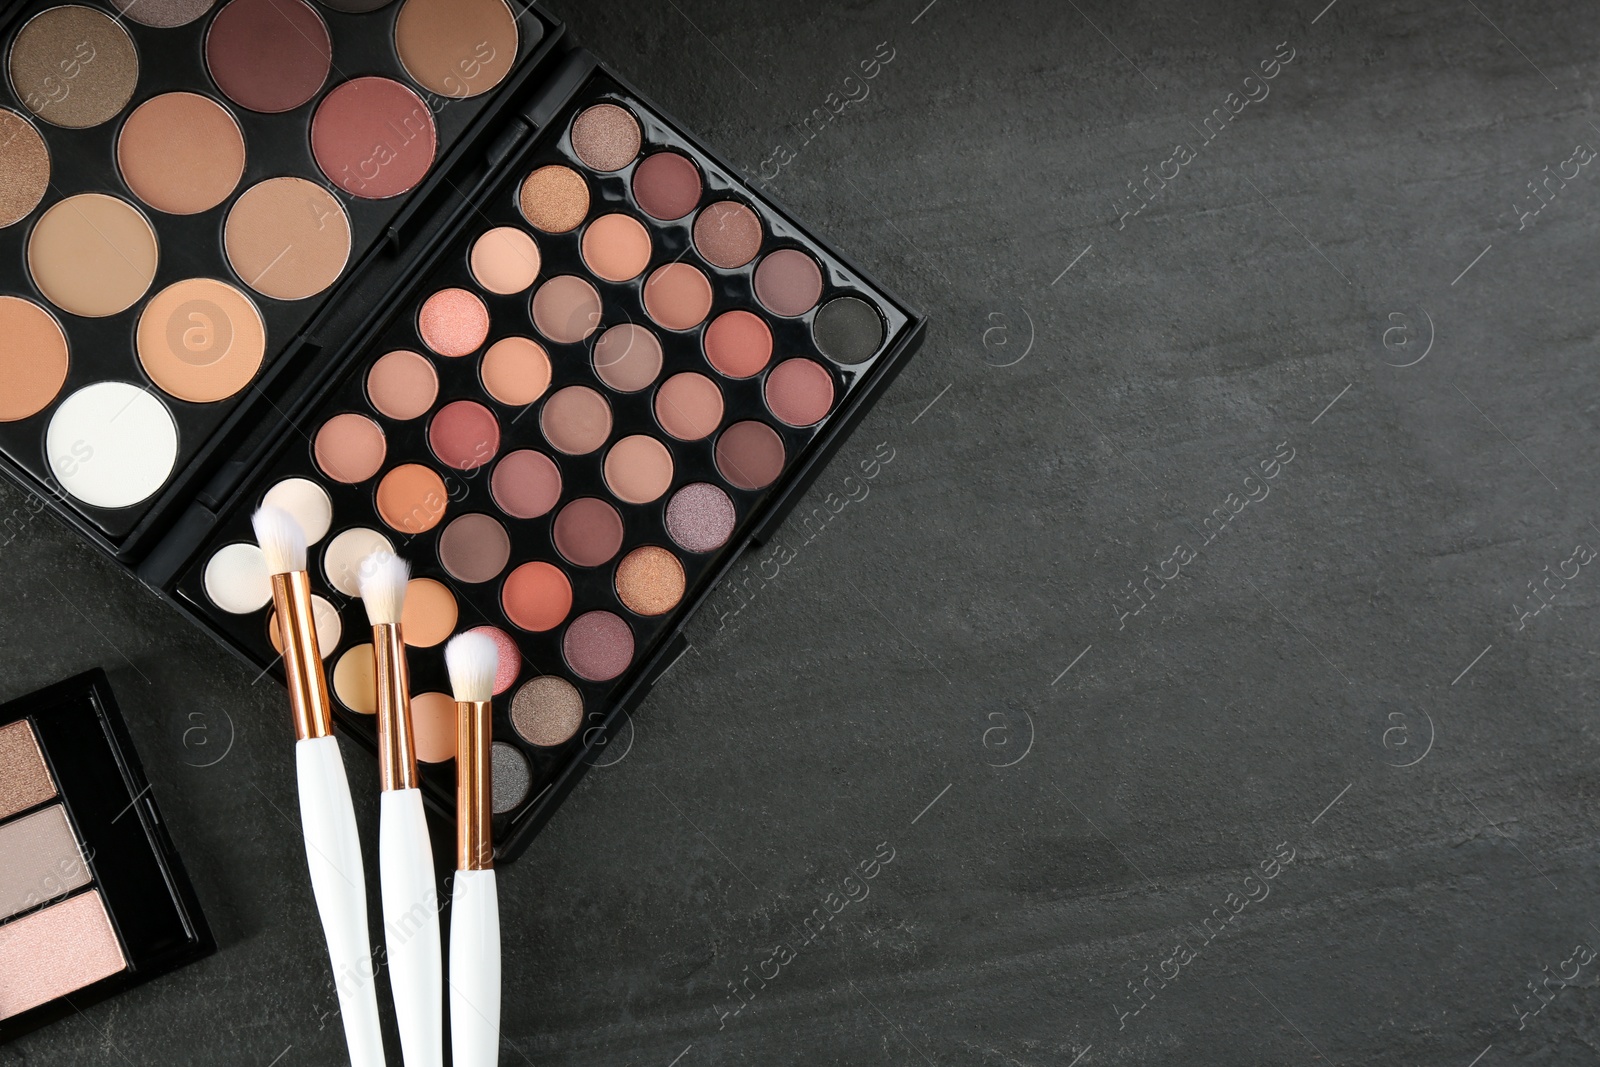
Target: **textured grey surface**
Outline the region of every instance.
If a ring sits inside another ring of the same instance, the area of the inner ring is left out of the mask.
[[[746,601],[728,593],[637,718],[631,750],[589,777],[525,857],[502,874],[507,986],[505,1063],[697,1067],[702,1064],[1478,1064],[1591,1062],[1600,1046],[1596,970],[1573,946],[1600,945],[1591,823],[1597,572],[1573,561],[1575,545],[1600,547],[1592,496],[1599,173],[1573,162],[1536,217],[1528,184],[1600,141],[1591,89],[1600,11],[1588,3],[1487,0],[979,4],[956,0],[771,5],[695,0],[582,5],[556,4],[581,38],[752,175],[788,159],[771,186],[799,215],[934,319],[927,346],[817,484],[809,504],[852,499],[812,540],[793,522],[779,536],[795,557]],[[213,959],[0,1049],[0,1064],[340,1064],[343,1048],[304,872],[281,699],[48,517],[5,543],[0,695],[15,696],[93,664],[107,665],[224,950]],[[1294,58],[1206,145],[1203,122],[1281,44]],[[895,55],[809,143],[803,123],[883,42]],[[1127,183],[1171,168],[1175,141],[1195,154],[1137,216]],[[1536,616],[1528,585],[1573,569]],[[859,473],[880,442],[892,461]],[[0,488],[4,514],[27,505]]]

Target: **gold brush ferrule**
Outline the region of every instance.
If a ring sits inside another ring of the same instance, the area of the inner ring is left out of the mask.
[[[271,583],[283,651],[285,676],[297,740],[325,737],[332,734],[331,706],[316,632],[308,573],[304,571],[272,574]]]
[[[379,750],[380,787],[384,791],[417,788],[417,772],[409,693],[409,677],[400,626],[388,624],[376,624],[372,629],[376,679],[377,727]]]
[[[458,870],[488,870],[493,868],[493,849],[491,837],[491,774],[490,753],[492,737],[492,702],[457,702],[457,822]]]

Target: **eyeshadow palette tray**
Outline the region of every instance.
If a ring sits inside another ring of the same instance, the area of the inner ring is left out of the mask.
[[[0,914],[0,1043],[213,952],[214,940],[158,810],[104,673],[97,669],[0,706]]]
[[[451,1],[165,0],[29,0],[0,14],[0,164],[32,191],[0,190],[4,211],[23,195],[17,216],[0,230],[0,322],[12,337],[35,330],[61,365],[60,381],[9,380],[16,368],[0,354],[1,467],[102,548],[127,562],[149,551],[237,442],[273,406],[287,405],[294,375],[323,357],[327,319],[347,302],[352,281],[387,286],[408,267],[415,237],[481,165],[504,112],[523,104],[558,47],[563,27],[535,7],[480,0],[452,9]],[[161,435],[176,430],[171,453],[130,480],[81,485],[68,417],[53,437],[55,415],[86,388],[126,382],[131,408],[117,402],[106,417],[147,417]],[[435,18],[487,11],[494,30],[442,75],[441,58],[398,29],[402,18]],[[201,151],[172,144],[182,127],[209,122],[220,132],[184,175],[159,165],[162,152]],[[68,245],[85,236],[103,240],[90,258],[112,272],[111,284],[90,292]],[[301,69],[326,33],[326,69]],[[341,115],[339,104],[359,81],[359,104]],[[429,163],[419,155],[431,129],[436,146]],[[126,297],[104,295],[127,283]]]
[[[182,519],[140,575],[259,670],[277,669],[269,607],[248,565],[251,513],[266,499],[297,500],[314,540],[309,557],[339,729],[373,748],[367,621],[350,568],[369,548],[387,543],[413,565],[406,624],[422,788],[431,807],[449,817],[454,810],[453,717],[441,644],[449,632],[489,626],[515,669],[503,668],[494,703],[495,842],[502,861],[520,853],[685,644],[682,629],[743,551],[780,521],[922,340],[924,322],[746,183],[638,92],[583,52],[574,52],[551,74],[539,99],[522,113],[522,138],[470,188],[404,278],[257,454],[230,465],[235,477]],[[534,247],[531,266],[485,253],[491,231]],[[682,409],[663,397],[669,381],[694,378]],[[514,373],[490,369],[502,341]]]

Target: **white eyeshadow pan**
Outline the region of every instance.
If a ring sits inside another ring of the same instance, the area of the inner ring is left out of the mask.
[[[110,509],[129,507],[154,495],[168,481],[177,458],[177,427],[167,406],[150,392],[130,383],[110,381],[90,385],[69,396],[52,415],[46,434],[46,457],[56,478],[70,495],[88,505]]]

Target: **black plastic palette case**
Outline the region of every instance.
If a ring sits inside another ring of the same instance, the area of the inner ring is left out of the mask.
[[[161,818],[104,674],[95,670],[0,707],[0,977],[0,1043],[211,953],[215,944]]]
[[[570,790],[621,719],[683,648],[682,627],[742,551],[774,528],[922,340],[924,321],[744,182],[634,88],[567,41],[553,18],[497,0],[348,0],[315,8],[300,0],[117,0],[124,10],[30,5],[8,30],[14,136],[0,170],[17,173],[19,142],[49,177],[40,191],[0,185],[0,242],[15,241],[0,300],[0,335],[24,341],[0,351],[0,438],[7,469],[251,664],[273,670],[279,653],[269,585],[248,521],[263,501],[286,507],[308,532],[318,632],[343,732],[374,745],[374,671],[356,573],[368,553],[389,547],[413,564],[405,620],[423,795],[446,816],[454,810],[454,713],[441,647],[451,632],[481,628],[501,646],[493,755],[495,834],[500,859],[514,858]],[[97,109],[75,93],[118,55],[116,91],[96,88]],[[184,150],[182,135],[204,114],[215,128]],[[89,27],[112,42],[77,54]]]

